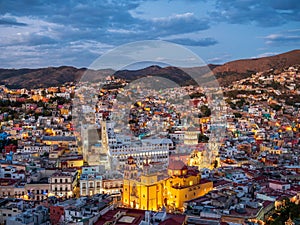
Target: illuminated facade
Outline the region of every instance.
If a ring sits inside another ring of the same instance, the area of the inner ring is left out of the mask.
[[[137,166],[132,157],[129,157],[126,166],[124,174],[123,197],[123,205],[134,208],[146,210],[157,210],[163,207],[175,210],[176,209],[182,209],[184,202],[201,196],[209,192],[213,187],[213,182],[201,179],[199,171],[193,167],[188,167],[181,161],[170,161],[167,172],[165,171],[151,171],[151,166],[147,163],[144,164],[142,172],[139,172]]]
[[[191,128],[187,128],[189,129],[185,131],[184,136],[184,144],[189,145],[197,145],[198,143],[198,136],[201,132],[199,128],[197,129],[194,127],[189,127]]]
[[[197,166],[199,170],[203,168],[202,167],[204,160],[203,152],[202,151],[194,150],[191,154],[188,160],[188,165],[191,166]]]
[[[165,138],[163,139],[159,138],[136,140],[131,140],[129,136],[119,134],[114,132],[114,123],[111,121],[102,121],[101,124],[102,153],[100,156],[100,165],[104,165],[107,170],[123,168],[126,163],[128,156],[131,155],[136,158],[136,162],[140,167],[147,158],[150,160],[163,163],[167,165],[169,158],[169,150],[174,148],[173,143],[170,139]]]
[[[74,195],[77,182],[78,174],[78,172],[76,171],[74,172],[57,172],[52,175],[49,179],[50,187],[50,191],[49,195],[51,196],[66,197],[71,197]]]

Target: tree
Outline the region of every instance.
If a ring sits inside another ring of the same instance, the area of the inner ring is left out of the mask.
[[[203,105],[200,107],[201,112],[204,117],[209,117],[211,114],[211,110],[207,107],[209,106]]]
[[[201,133],[202,134],[198,134],[198,143],[207,143],[209,139],[210,138],[205,135]]]
[[[41,94],[44,98],[46,95],[47,94],[45,90],[43,89],[41,92]]]
[[[279,216],[273,219],[276,219],[269,224],[274,225],[279,225],[284,224],[284,222],[288,220],[289,217],[293,218],[300,217],[300,205],[295,204],[295,203],[290,201],[290,199],[286,197],[286,198],[283,199],[283,206],[279,211]]]
[[[225,100],[228,105],[229,105],[231,109],[235,110],[236,109],[236,105],[231,101],[228,99]]]
[[[270,106],[273,110],[278,111],[282,108],[282,106],[275,104],[271,104]]]
[[[48,157],[49,155],[49,153],[48,152],[44,152],[42,156],[43,157]]]
[[[26,99],[30,97],[28,95],[24,93],[24,95],[23,93],[20,97],[26,98]]]
[[[245,100],[246,99],[242,98],[240,100],[236,102],[236,106],[241,109],[244,105],[245,104]]]
[[[215,169],[216,168],[218,167],[218,162],[219,161],[215,160],[213,165]]]
[[[235,118],[242,118],[242,114],[238,112],[234,112],[233,115],[234,113]]]
[[[205,94],[204,93],[196,92],[195,92],[191,94],[190,93],[190,97],[191,99],[196,98],[205,97]]]
[[[41,100],[37,102],[37,106],[40,107],[44,107],[44,104]]]

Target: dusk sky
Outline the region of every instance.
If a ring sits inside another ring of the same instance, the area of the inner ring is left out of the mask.
[[[197,54],[207,63],[222,63],[236,59],[266,56],[284,52],[299,48],[300,40],[300,0],[294,0],[156,0],[97,0],[53,0],[49,1],[35,0],[19,1],[1,0],[0,5],[0,68],[31,68],[66,65],[81,67],[87,67],[102,54],[119,45],[135,41],[148,40],[167,40],[185,46]]]

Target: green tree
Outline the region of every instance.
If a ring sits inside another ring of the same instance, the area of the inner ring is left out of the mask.
[[[273,110],[278,111],[283,107],[277,104],[271,104],[270,106]]]
[[[216,168],[218,167],[218,162],[219,161],[215,160],[213,165],[215,169]]]
[[[211,114],[211,110],[207,107],[209,106],[203,105],[202,104],[200,108],[201,114],[205,117],[209,117]]]
[[[233,115],[234,113],[235,118],[242,118],[242,114],[238,112],[234,112]]]
[[[199,134],[198,135],[198,143],[207,143],[209,141],[209,137],[208,137],[205,135],[201,133]]]

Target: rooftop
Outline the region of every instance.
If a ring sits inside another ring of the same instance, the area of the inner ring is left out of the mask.
[[[128,225],[130,224],[135,225],[139,225],[142,220],[144,219],[145,215],[145,211],[141,210],[133,209],[124,209],[118,208],[120,209],[117,209],[109,211],[100,218],[95,224],[96,225],[103,225],[108,221],[116,221],[115,225]],[[118,217],[117,218],[118,212],[119,214],[120,216]],[[122,213],[125,215],[121,215],[120,213]]]
[[[43,136],[42,139],[44,141],[76,141],[76,138],[73,136]]]
[[[171,170],[187,170],[187,167],[183,161],[179,160],[171,160],[169,163],[168,169]]]

